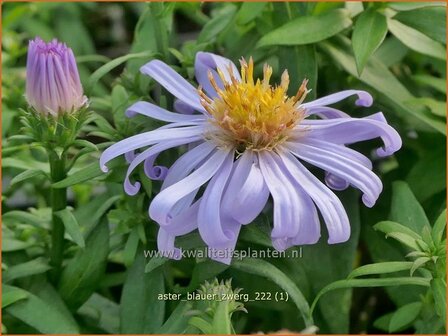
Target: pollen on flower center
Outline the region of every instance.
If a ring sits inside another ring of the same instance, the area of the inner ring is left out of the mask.
[[[286,70],[282,73],[280,86],[273,86],[269,83],[272,72],[272,68],[265,63],[263,71],[263,79],[254,80],[253,75],[254,64],[251,57],[248,64],[245,60],[241,60],[241,82],[235,77],[229,64],[230,81],[225,79],[225,75],[218,68],[218,72],[224,87],[219,87],[210,71],[208,75],[211,84],[219,95],[214,98],[210,98],[199,88],[202,104],[212,117],[210,120],[221,132],[211,135],[212,138],[221,142],[230,142],[239,149],[270,150],[288,138],[291,129],[304,118],[304,111],[300,105],[308,92],[306,86],[307,80],[303,81],[295,97],[288,97],[287,92],[289,84],[289,76]]]

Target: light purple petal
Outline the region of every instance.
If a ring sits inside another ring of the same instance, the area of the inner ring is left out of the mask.
[[[136,156],[135,151],[129,151],[124,154],[125,158],[125,160],[129,163],[131,163],[134,159]]]
[[[158,249],[162,254],[165,257],[176,260],[180,260],[182,258],[181,251],[179,248],[175,247],[174,243],[175,241],[176,236],[170,233],[169,233],[161,227],[160,227],[158,232],[157,241],[157,245]]]
[[[196,124],[205,121],[205,116],[201,115],[188,115],[170,112],[160,107],[148,102],[140,101],[127,108],[126,115],[129,117],[133,117],[137,114],[143,115],[159,120],[169,122],[191,122],[192,124]]]
[[[154,60],[141,67],[140,71],[145,74],[150,76],[177,98],[189,105],[199,112],[207,113],[203,106],[201,105],[199,96],[196,88],[186,81],[185,79],[166,64],[158,60]]]
[[[172,129],[158,129],[133,136],[125,139],[107,148],[102,154],[100,158],[100,167],[104,173],[108,171],[106,163],[115,158],[126,153],[139,148],[152,145],[161,141],[164,141],[192,137],[203,133],[203,126],[192,126],[190,127]]]
[[[209,182],[203,194],[198,213],[198,227],[200,235],[206,244],[212,247],[216,245],[224,244],[235,238],[230,230],[228,232],[221,222],[221,203],[224,191],[232,169],[233,163],[233,156],[228,155],[220,168]]]
[[[332,148],[322,147],[312,142],[290,143],[285,144],[285,147],[289,149],[294,155],[343,179],[361,190],[364,194],[362,198],[365,205],[372,208],[382,190],[382,184],[380,179],[369,169],[348,157],[343,155]]]
[[[314,243],[319,237],[319,230],[315,215],[314,206],[308,197],[302,197],[303,195],[298,193],[296,186],[291,183],[289,170],[280,161],[277,154],[266,152],[259,152],[259,159],[261,171],[274,200],[274,227],[271,234],[273,245],[277,250],[283,250],[289,247],[291,240],[300,237],[301,243]]]
[[[254,162],[255,157],[251,151],[246,151],[234,164],[234,168],[226,190],[224,194],[222,205],[222,210],[225,216],[231,217],[242,224],[249,224],[261,213],[269,197],[269,190],[265,183],[258,164]]]
[[[217,96],[217,92],[210,83],[208,76],[208,72],[211,72],[218,86],[222,89],[224,86],[220,77],[218,74],[217,69],[221,71],[224,77],[227,82],[231,82],[231,77],[229,71],[229,67],[230,65],[233,77],[240,81],[241,79],[238,69],[232,61],[221,56],[206,52],[197,52],[195,60],[195,75],[198,82],[204,89],[209,96],[213,98]]]
[[[194,108],[193,108],[189,105],[178,99],[175,99],[173,106],[173,107],[175,111],[183,114],[190,115],[196,112]]]
[[[164,166],[154,166],[155,161],[158,157],[159,153],[158,154],[152,155],[146,158],[144,164],[144,171],[146,176],[153,180],[164,180],[168,172],[168,167]]]
[[[292,202],[293,211],[292,220],[298,223],[298,230],[295,236],[289,237],[287,239],[279,240],[278,241],[284,249],[294,245],[314,244],[320,239],[320,224],[316,208],[313,202],[302,187],[292,175],[279,156],[279,155],[273,153],[269,155],[273,161],[273,165],[276,165],[279,173],[276,175],[281,176],[283,184],[291,186],[290,195]]]
[[[209,257],[213,260],[229,265],[231,264],[233,254],[237,241],[241,226],[238,222],[232,219],[226,218],[228,219],[222,219],[223,227],[226,227],[227,235],[232,238],[221,244],[216,244],[212,246],[208,249]]]
[[[135,168],[149,157],[153,156],[167,149],[179,146],[183,144],[198,140],[201,136],[191,136],[193,137],[188,137],[174,140],[164,141],[153,146],[147,149],[135,157],[128,168],[125,179],[124,183],[124,187],[125,191],[128,195],[133,195],[137,194],[140,189],[140,182],[136,182],[135,184],[132,184],[129,179],[131,175]]]
[[[296,134],[299,138],[304,136],[318,139],[337,144],[349,144],[372,139],[379,137],[383,140],[384,148],[377,148],[377,154],[382,157],[391,155],[401,148],[402,142],[400,137],[397,131],[386,123],[377,119],[383,117],[381,112],[367,118],[343,118],[327,120],[304,120],[296,129]]]
[[[330,105],[340,101],[351,96],[356,95],[359,97],[356,101],[356,105],[361,106],[367,107],[371,106],[373,102],[373,98],[368,92],[359,90],[344,90],[346,91],[341,91],[315,100],[301,105],[302,107],[307,108],[313,107]]]
[[[290,173],[303,188],[311,198],[319,209],[323,217],[329,233],[328,243],[331,244],[344,242],[348,240],[350,236],[350,226],[348,217],[341,202],[333,192],[321,182],[310,172],[291,154],[286,150],[279,153],[282,160]]]
[[[321,118],[324,119],[345,118],[350,118],[350,116],[344,112],[330,107],[324,106],[316,106],[314,107],[310,107],[305,109],[305,113],[306,117],[313,115],[317,115]]]
[[[165,231],[176,236],[184,235],[196,229],[198,225],[197,219],[198,215],[199,206],[200,204],[201,198],[194,203],[172,218],[172,219],[169,225],[164,225],[163,227]]]
[[[172,185],[180,181],[190,174],[195,169],[202,165],[208,158],[210,154],[216,149],[215,145],[207,141],[206,141],[184,154],[170,167],[162,185],[161,190],[163,190]],[[197,189],[180,200],[173,208],[171,214],[173,216],[178,214],[191,205],[197,193]]]
[[[209,180],[219,169],[229,155],[230,151],[220,150],[216,150],[205,163],[194,171],[194,172],[178,182],[162,190],[152,201],[149,208],[149,216],[160,225],[169,225],[172,218],[171,212],[175,205],[184,197],[197,190]]]
[[[358,152],[354,150],[341,145],[334,144],[316,139],[306,138],[306,137],[300,140],[305,142],[311,145],[319,147],[346,157],[350,160],[357,162],[362,165],[366,167],[367,169],[372,170],[372,163],[369,158]],[[325,177],[325,181],[327,185],[331,188],[335,190],[343,190],[347,188],[349,184],[346,180],[340,177],[330,173],[326,170]]]

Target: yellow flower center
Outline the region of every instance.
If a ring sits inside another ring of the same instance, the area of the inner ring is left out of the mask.
[[[295,97],[288,97],[287,92],[289,84],[289,76],[286,70],[282,73],[280,86],[273,86],[269,83],[272,72],[272,68],[265,63],[263,70],[263,79],[254,81],[253,74],[253,61],[251,57],[248,64],[243,58],[241,62],[241,82],[235,78],[230,64],[228,68],[230,81],[226,80],[224,75],[218,68],[218,73],[224,85],[224,89],[218,86],[211,71],[208,75],[211,84],[219,95],[212,99],[203,93],[202,88],[198,89],[202,104],[212,117],[210,121],[222,131],[217,134],[213,133],[208,135],[212,139],[228,144],[229,142],[239,150],[270,150],[287,139],[291,131],[304,117],[304,109],[300,106],[308,92],[306,86],[307,80],[303,81]]]

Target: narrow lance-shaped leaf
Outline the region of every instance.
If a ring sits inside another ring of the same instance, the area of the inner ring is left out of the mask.
[[[359,267],[352,271],[348,276],[349,279],[361,276],[377,274],[381,274],[392,273],[411,269],[413,262],[382,262],[380,263],[370,264]]]
[[[103,275],[105,270],[107,260],[107,256],[109,252],[109,234],[108,225],[106,220],[102,220],[91,232],[86,241],[86,246],[84,250],[79,250],[73,259],[69,261],[62,274],[59,284],[59,291],[62,297],[69,307],[74,310],[78,308],[86,301],[99,285],[99,281]]]
[[[412,10],[408,11],[404,11],[397,13],[393,18],[419,31],[433,39],[441,43],[446,44],[446,9],[442,6],[432,6],[434,7],[429,7]]]
[[[397,20],[389,19],[387,23],[388,23],[388,27],[392,34],[396,36],[400,41],[411,49],[420,53],[434,57],[442,60],[446,60],[446,52],[444,47],[440,43],[433,40],[415,29],[405,25],[398,21]]]
[[[4,273],[3,278],[3,282],[9,282],[16,279],[21,278],[27,277],[33,275],[45,273],[47,271],[51,268],[45,260],[44,258],[40,257],[39,258],[9,267]]]
[[[389,218],[393,221],[398,223],[416,233],[420,233],[425,226],[429,226],[429,222],[425,213],[422,207],[414,195],[407,183],[402,181],[397,181],[393,183],[392,192],[391,212]],[[401,232],[411,234],[411,231],[407,230],[403,231],[399,230]],[[417,235],[413,235],[417,239],[420,237]]]
[[[301,45],[319,42],[337,34],[344,29],[350,26],[352,22],[349,15],[348,11],[341,9],[336,9],[317,16],[310,16],[300,17],[291,21],[280,27],[270,32],[261,38],[257,44],[257,47],[263,47],[273,45]]]
[[[2,286],[2,309],[16,302],[27,298],[28,296],[27,292],[19,288],[14,287],[10,286]]]
[[[392,315],[389,324],[389,332],[394,333],[399,331],[403,328],[411,324],[418,316],[421,310],[422,306],[422,302],[415,302],[408,304],[401,307]]]
[[[444,232],[446,227],[446,209],[442,211],[442,212],[436,221],[433,227],[431,234],[433,239],[436,244],[440,244],[444,236],[443,235]]]
[[[430,283],[430,279],[421,277],[396,277],[392,278],[356,279],[340,280],[332,283],[321,290],[315,298],[311,307],[311,312],[313,312],[316,305],[321,296],[330,291],[338,289],[360,287],[377,287],[394,286],[411,285],[415,285],[429,287]]]
[[[96,70],[91,76],[86,86],[86,91],[89,92],[93,89],[97,82],[105,75],[118,66],[130,60],[134,59],[145,58],[149,60],[154,54],[149,52],[143,52],[139,53],[133,53],[122,56],[115,59],[105,64]]]
[[[67,208],[62,210],[55,212],[55,215],[61,219],[68,234],[73,240],[76,244],[82,248],[86,247],[85,246],[85,243],[83,235],[81,231],[81,229],[76,219],[76,218],[71,211]]]
[[[235,260],[232,265],[235,268],[245,272],[261,276],[269,279],[286,291],[287,291],[293,301],[301,313],[307,327],[314,324],[311,315],[309,306],[307,301],[300,290],[293,281],[288,278],[283,272],[273,265],[266,261],[259,259],[246,258],[242,260]]]
[[[5,311],[20,320],[44,334],[79,334],[79,328],[73,320],[73,319],[66,317],[64,313],[60,312],[59,309],[50,302],[45,301],[37,296],[19,288],[6,285],[2,286],[3,291],[10,291],[15,289],[23,292],[27,297],[27,299],[18,301],[8,306]]]
[[[358,73],[360,75],[368,59],[382,43],[388,31],[386,18],[383,15],[372,9],[369,9],[361,14],[357,20],[354,29],[352,37],[352,45],[356,62]]]

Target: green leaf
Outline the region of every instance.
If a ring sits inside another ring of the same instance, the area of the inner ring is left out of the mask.
[[[123,251],[123,261],[125,266],[128,267],[132,264],[135,258],[135,254],[136,254],[139,242],[139,238],[138,234],[137,227],[134,227],[130,233]]]
[[[21,289],[16,287],[8,286],[2,284],[2,309],[21,300],[28,298],[28,293],[25,291]]]
[[[421,238],[420,235],[415,232],[411,229],[405,226],[395,222],[391,221],[383,221],[374,225],[374,229],[383,232],[387,235],[391,234],[392,233],[401,233],[406,235],[416,240]]]
[[[398,232],[393,232],[386,235],[386,238],[391,237],[395,239],[401,243],[415,250],[422,250],[422,248],[418,245],[417,240],[410,236],[406,234]]]
[[[125,88],[121,85],[117,85],[113,87],[111,96],[112,104],[112,112],[114,116],[114,119],[116,123],[121,123],[125,121],[126,117],[124,112],[125,108],[129,106],[129,96]]]
[[[413,262],[406,262],[384,262],[372,264],[364,265],[355,269],[348,275],[348,279],[366,275],[380,274],[384,274],[397,272],[411,269]]]
[[[311,16],[299,17],[272,31],[263,36],[257,43],[257,47],[264,47],[274,45],[301,45],[319,42],[328,38],[338,33],[352,24],[349,14],[349,12],[343,9],[336,9],[317,16]]]
[[[415,285],[429,287],[430,279],[425,278],[421,277],[398,277],[394,278],[383,278],[361,279],[356,279],[342,280],[336,281],[327,286],[320,291],[314,300],[311,308],[311,312],[313,312],[316,305],[321,296],[333,290],[346,288],[367,287],[379,287],[392,286]]]
[[[406,179],[414,194],[421,203],[429,199],[433,196],[446,190],[446,150],[444,145],[437,148],[433,148],[422,155],[418,162],[411,169]],[[427,173],[431,171],[431,175]]]
[[[315,99],[317,84],[318,73],[317,60],[317,56],[315,48],[313,45],[301,45],[303,46],[287,47],[280,47],[277,53],[280,63],[284,69],[287,69],[290,77],[289,94],[292,96],[296,94],[299,87],[304,79],[308,79],[308,83],[307,87],[312,91],[307,96],[306,100],[311,100]]]
[[[414,272],[420,267],[424,265],[426,263],[432,259],[428,257],[421,257],[419,258],[418,258],[414,261],[411,269],[410,270],[410,275],[413,276]]]
[[[11,222],[12,224],[25,223],[33,226],[37,228],[46,228],[45,219],[38,216],[34,214],[24,211],[17,210],[13,210],[6,213],[2,215],[2,218],[4,222]]]
[[[10,238],[4,238],[2,242],[2,252],[10,252],[22,250],[34,245],[34,243],[30,241],[25,242]]]
[[[141,52],[137,53],[131,53],[117,58],[105,64],[96,70],[90,77],[88,82],[86,86],[86,91],[91,92],[98,81],[105,75],[118,66],[130,60],[137,59],[148,59],[148,60],[154,56],[154,53],[150,52]]]
[[[77,208],[74,212],[77,221],[82,227],[84,231],[84,235],[88,235],[90,231],[94,228],[97,222],[115,202],[123,197],[120,195],[110,197],[108,194],[105,194],[94,198],[88,203],[82,206]]]
[[[410,303],[399,308],[391,317],[389,324],[389,332],[394,333],[399,331],[412,323],[417,318],[420,313],[422,306],[422,302],[413,302],[415,303]]]
[[[411,77],[418,83],[424,85],[426,85],[434,89],[443,94],[446,94],[446,79],[444,78],[439,78],[428,75],[415,75]]]
[[[356,62],[358,73],[360,76],[366,63],[369,58],[381,44],[386,36],[388,30],[385,16],[372,9],[363,12],[356,21],[352,37],[352,45]]]
[[[165,322],[162,327],[157,330],[154,334],[182,334],[185,330],[187,328],[188,322],[191,316],[187,314],[192,308],[191,302],[180,302],[170,316]]]
[[[129,270],[123,288],[120,304],[120,322],[121,333],[130,334],[153,334],[160,328],[163,322],[165,309],[165,301],[159,299],[158,294],[165,294],[165,288],[163,272],[157,271],[145,273],[145,258],[142,249],[139,250],[133,264]]]
[[[94,321],[93,329],[99,328],[110,334],[119,334],[119,314],[120,308],[118,304],[111,300],[107,298],[96,293],[94,293],[80,308],[76,313],[88,319]]]
[[[201,318],[196,316],[192,316],[188,323],[192,326],[200,330],[202,333],[207,335],[212,334],[212,326],[208,322]]]
[[[157,256],[158,257],[152,257],[145,267],[145,273],[148,273],[161,266],[166,263],[169,259],[165,257],[161,257]]]
[[[437,2],[429,2],[424,1],[426,2],[392,2],[388,3],[388,7],[398,11],[406,11],[418,9],[428,7],[434,7],[432,6],[442,7],[446,6],[446,3],[441,1]]]
[[[238,24],[243,25],[248,24],[259,16],[260,16],[267,4],[267,2],[243,2],[236,16],[236,20]]]
[[[53,184],[52,183],[52,187],[57,188],[64,188],[88,181],[92,180],[94,178],[106,174],[101,170],[98,162],[93,162],[93,163],[81,169],[70,175],[66,178]]]
[[[400,41],[411,49],[420,53],[434,57],[442,60],[446,60],[446,54],[445,49],[440,43],[433,40],[428,37],[417,30],[405,25],[398,21],[392,19],[388,19],[387,23],[389,29],[392,34],[400,40]]]
[[[379,47],[373,56],[378,60],[385,66],[389,68],[389,67],[398,63],[402,61],[404,57],[408,54],[409,50],[405,45],[393,36],[389,36],[385,40]]]
[[[50,269],[51,269],[47,262],[44,258],[40,257],[33,260],[23,263],[11,266],[4,273],[3,282],[9,282],[16,279],[26,277],[33,275],[44,273]]]
[[[319,45],[349,73],[379,92],[393,104],[397,113],[406,119],[411,115],[415,118],[414,123],[421,128],[436,130],[445,135],[446,133],[446,124],[438,120],[425,115],[421,110],[414,108],[410,109],[403,102],[414,97],[411,94],[398,80],[383,63],[372,56],[366,65],[361,76],[358,75],[353,57],[343,49],[334,46],[326,42],[324,42]]]
[[[389,216],[390,220],[401,224],[416,233],[420,233],[425,226],[429,226],[430,224],[422,207],[413,194],[407,183],[402,181],[395,181],[392,186],[392,193],[391,212]],[[408,233],[409,235],[409,230],[399,232]],[[420,235],[414,235],[417,240]]]
[[[202,43],[210,41],[223,31],[230,25],[234,18],[236,13],[237,7],[232,4],[226,4],[226,6],[222,7],[210,21],[205,24],[198,37],[197,43]]]
[[[71,259],[63,270],[59,284],[59,291],[63,299],[71,309],[75,310],[81,306],[90,296],[98,286],[100,280],[104,274],[107,261],[107,257],[109,252],[109,231],[107,221],[102,220],[93,230],[89,235],[86,241],[85,249],[78,251],[72,260]]]
[[[67,208],[62,210],[55,212],[55,215],[61,219],[68,234],[73,240],[76,244],[82,248],[86,247],[85,246],[85,243],[83,235],[81,231],[81,229],[75,217],[71,211]]]
[[[314,324],[310,312],[310,308],[305,298],[300,290],[291,279],[275,266],[268,262],[261,259],[246,258],[241,260],[233,260],[232,267],[239,270],[266,278],[272,281],[288,293],[300,312],[305,322],[306,326],[310,326]]]
[[[9,314],[20,320],[44,334],[78,334],[81,332],[73,319],[69,318],[54,305],[53,302],[48,302],[42,299],[37,296],[19,288],[6,285],[3,285],[3,291],[12,291],[10,290],[22,291],[27,297],[27,299],[19,301],[5,308],[5,311]]]
[[[22,182],[28,179],[30,179],[37,176],[46,176],[46,174],[44,171],[37,169],[29,169],[31,170],[27,170],[17,175],[11,180],[10,185],[11,186],[12,186],[20,182]]]
[[[416,105],[420,105],[428,107],[433,114],[439,117],[441,117],[445,118],[447,109],[446,108],[446,102],[442,101],[439,101],[432,98],[426,97],[420,97],[418,98],[414,98],[405,102],[405,103],[411,107]]]
[[[446,44],[446,33],[445,29],[446,25],[446,15],[445,8],[441,7],[427,7],[425,8],[418,9],[407,11],[398,12],[393,18],[417,30],[435,40],[441,43]]]
[[[446,284],[444,279],[438,278],[434,278],[436,279],[431,280],[431,288],[434,298],[435,304],[435,308],[438,316],[440,316],[444,321],[445,324],[446,322]]]
[[[389,313],[380,317],[373,322],[373,326],[376,328],[381,330],[387,332],[389,331],[389,327],[391,316],[392,318],[393,313]]]
[[[440,244],[445,236],[443,234],[446,228],[446,209],[442,211],[442,212],[437,219],[432,229],[431,235],[436,245]]]

